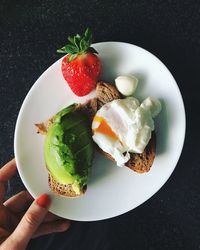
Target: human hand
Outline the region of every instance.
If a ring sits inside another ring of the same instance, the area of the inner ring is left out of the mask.
[[[48,212],[48,207],[51,201],[48,195],[44,194],[34,201],[31,195],[27,191],[23,191],[13,196],[3,203],[3,201],[6,191],[6,186],[7,182],[16,172],[16,163],[14,159],[13,159],[0,169],[0,249],[13,250],[21,250],[25,249],[27,245],[31,238],[35,238],[39,236],[49,234],[55,232],[61,232],[66,230],[70,227],[70,222],[52,214],[53,213]]]

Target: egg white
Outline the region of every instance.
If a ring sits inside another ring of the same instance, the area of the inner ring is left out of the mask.
[[[118,166],[123,166],[130,158],[130,152],[137,153],[142,153],[147,145],[151,137],[151,134],[154,129],[154,122],[152,118],[152,113],[153,115],[157,114],[160,108],[159,104],[154,98],[151,102],[151,99],[146,99],[145,102],[140,105],[139,101],[133,97],[129,97],[127,98],[114,100],[106,104],[97,112],[95,117],[99,117],[103,119],[116,135],[116,138],[114,138],[108,134],[99,132],[97,129],[101,123],[101,119],[99,120],[94,118],[92,125],[93,135],[93,139],[98,146],[105,152],[111,155],[115,160]]]

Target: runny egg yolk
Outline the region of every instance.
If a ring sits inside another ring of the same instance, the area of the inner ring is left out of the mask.
[[[95,132],[97,133],[101,133],[111,137],[114,140],[119,140],[118,136],[115,133],[108,124],[104,118],[99,116],[95,116],[93,122],[98,122],[99,124],[99,126],[97,128],[93,129],[94,134]]]

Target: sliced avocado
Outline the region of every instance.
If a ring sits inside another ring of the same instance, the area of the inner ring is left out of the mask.
[[[94,151],[92,138],[90,126],[88,122],[86,117],[80,111],[76,110],[76,103],[62,110],[54,116],[54,122],[48,130],[47,135],[45,139],[44,150],[45,161],[48,169],[51,174],[59,183],[66,184],[70,184],[75,187],[75,191],[78,192],[87,184],[89,174],[92,164],[93,157]]]

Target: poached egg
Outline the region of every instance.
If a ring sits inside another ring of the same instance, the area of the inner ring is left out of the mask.
[[[126,162],[130,159],[130,153],[142,153],[147,145],[151,137],[151,134],[154,129],[154,123],[153,118],[160,112],[161,108],[161,104],[157,99],[149,97],[141,103],[134,97],[129,97],[127,98],[114,100],[106,104],[99,109],[94,117],[92,124],[93,138],[94,142],[105,152],[109,154],[113,157],[116,162],[118,166],[124,166]]]

